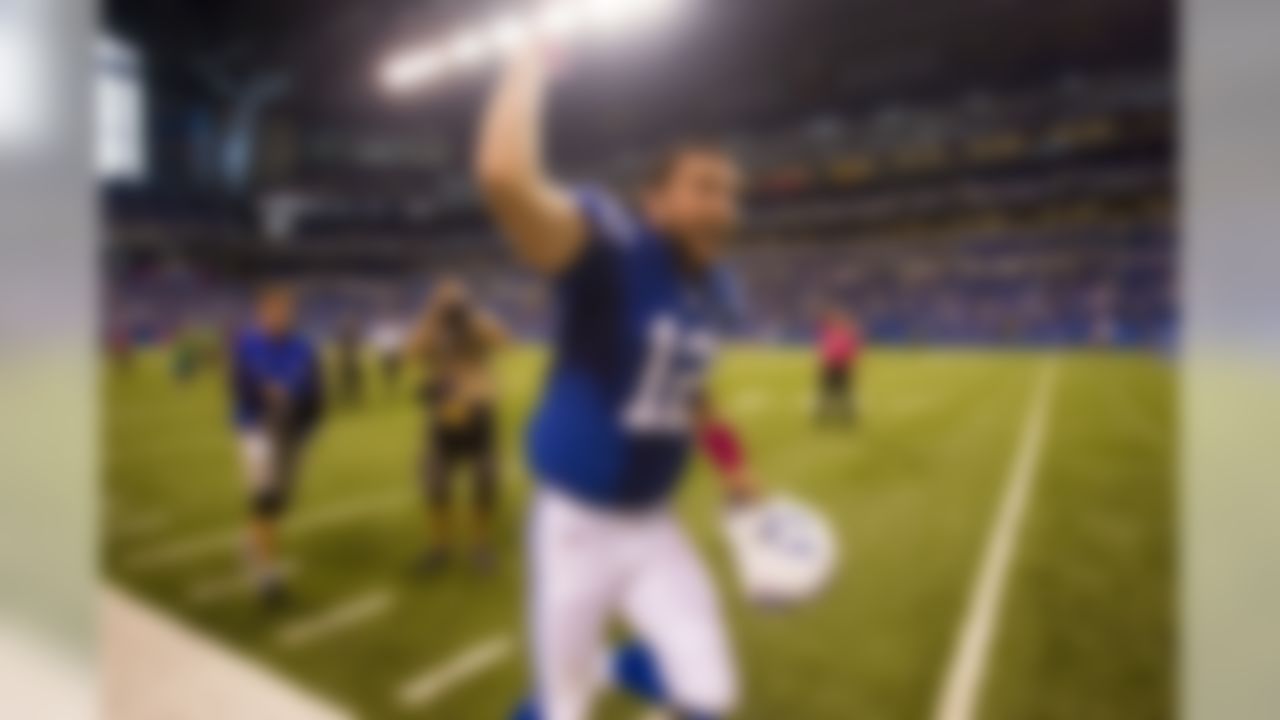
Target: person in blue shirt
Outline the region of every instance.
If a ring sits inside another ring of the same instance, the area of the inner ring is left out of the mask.
[[[479,185],[501,230],[520,259],[552,282],[558,311],[553,363],[528,432],[528,454],[538,483],[529,530],[528,602],[534,689],[516,716],[523,719],[580,720],[589,717],[594,697],[608,677],[686,720],[725,718],[738,700],[734,662],[712,581],[670,507],[691,444],[693,398],[701,389],[721,332],[735,314],[735,287],[720,259],[739,216],[740,172],[732,157],[712,143],[685,143],[670,150],[653,169],[635,207],[599,190],[568,190],[550,178],[542,162],[542,126],[546,59],[536,50],[513,58],[489,101],[480,132],[476,168]],[[615,618],[625,622],[637,638],[607,661],[606,631]],[[732,488],[741,500],[754,495],[754,488]]]
[[[295,300],[291,291],[278,285],[263,290],[257,296],[254,323],[235,338],[232,356],[231,387],[234,420],[251,505],[249,560],[263,601],[273,606],[286,597],[277,558],[277,526],[288,506],[302,451],[321,418],[323,406],[323,385],[317,355],[311,343],[295,329]]]

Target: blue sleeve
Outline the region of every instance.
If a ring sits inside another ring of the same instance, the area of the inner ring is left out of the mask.
[[[627,247],[641,240],[643,235],[640,223],[632,211],[613,194],[599,187],[582,187],[572,190],[574,200],[587,228],[588,242],[607,244],[619,248]]]
[[[621,363],[620,352],[623,325],[621,321],[624,304],[623,257],[626,247],[636,239],[629,236],[624,209],[606,194],[591,190],[575,192],[575,199],[585,221],[588,237],[577,259],[556,280],[557,316],[556,341],[559,355],[566,361],[579,366],[602,368],[618,367]]]
[[[562,277],[571,277],[579,266],[590,264],[594,254],[620,255],[644,240],[641,226],[631,210],[612,194],[598,187],[582,187],[572,190],[572,199],[583,222],[586,235],[584,247],[579,256]]]
[[[627,210],[611,194],[597,188],[587,187],[573,190],[573,199],[582,217],[586,233],[585,244],[573,262],[557,279],[557,289],[562,308],[583,305],[600,307],[601,303],[607,304],[616,292],[618,259],[632,243],[637,242],[636,223]]]

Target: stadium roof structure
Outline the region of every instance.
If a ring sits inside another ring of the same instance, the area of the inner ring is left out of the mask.
[[[558,106],[565,118],[557,124],[588,148],[659,138],[675,130],[709,132],[782,123],[834,108],[867,107],[947,94],[1001,90],[1058,81],[1070,75],[1136,67],[1168,68],[1173,48],[1173,6],[1168,0],[1074,0],[1064,3],[1028,3],[1009,0],[856,0],[686,0],[685,16],[665,30],[631,43],[621,38],[584,47]],[[135,40],[149,58],[154,92],[161,97],[216,98],[221,88],[270,73],[287,77],[290,89],[279,109],[301,123],[407,130],[424,126],[461,133],[472,118],[481,82],[461,79],[450,91],[419,101],[390,102],[373,80],[375,66],[392,47],[442,34],[522,5],[510,0],[360,0],[318,3],[311,0],[221,0],[209,4],[163,0],[108,0],[106,17],[113,30]]]

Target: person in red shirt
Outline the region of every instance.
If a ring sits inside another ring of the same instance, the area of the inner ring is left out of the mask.
[[[862,341],[856,320],[848,314],[834,307],[825,310],[819,327],[817,349],[820,367],[818,400],[816,410],[816,420],[821,423],[831,420],[847,424],[855,422],[856,416],[854,393],[857,367]]]

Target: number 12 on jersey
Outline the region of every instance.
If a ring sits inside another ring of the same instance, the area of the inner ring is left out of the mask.
[[[623,424],[633,433],[648,435],[682,434],[690,429],[691,405],[715,350],[715,339],[708,331],[684,329],[670,314],[656,317],[650,325],[647,335],[644,363],[637,386],[624,408]]]

